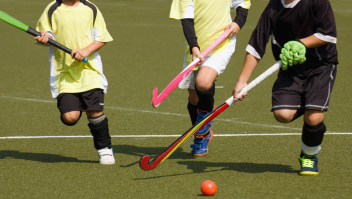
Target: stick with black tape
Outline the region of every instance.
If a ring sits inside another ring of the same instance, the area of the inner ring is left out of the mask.
[[[0,10],[0,20],[1,20],[9,24],[34,36],[41,36],[41,34],[34,29],[28,26],[20,21],[16,19],[4,12]],[[69,54],[71,54],[72,50],[53,40],[49,38],[48,43],[65,52]],[[86,62],[88,61],[88,60],[87,56],[86,58],[81,61]]]

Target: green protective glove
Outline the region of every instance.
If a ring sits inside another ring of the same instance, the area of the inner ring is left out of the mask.
[[[287,70],[288,62],[288,60],[286,56],[282,53],[281,55],[280,53],[280,58],[282,62],[281,63],[281,67],[283,70]]]
[[[295,41],[290,41],[285,44],[283,49],[281,51],[280,58],[282,61],[282,66],[283,70],[286,70],[288,65],[291,66],[304,63],[306,60],[305,53],[306,55],[306,47],[301,42]]]

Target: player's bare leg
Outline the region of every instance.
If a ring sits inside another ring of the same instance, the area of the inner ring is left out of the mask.
[[[63,118],[61,118],[64,122],[64,123],[68,125],[72,125],[76,124],[79,119],[80,119],[81,113],[80,111],[72,111],[64,113],[60,116]]]
[[[326,131],[326,127],[323,121],[324,117],[324,112],[316,110],[306,110],[304,117],[304,124],[302,132],[302,141],[301,145],[302,151],[299,160],[301,164],[301,170],[300,175],[318,175],[318,159],[316,156],[320,150],[324,135]]]
[[[299,159],[301,166],[301,170],[300,175],[318,175],[318,168],[317,166],[318,160],[316,156],[320,150],[326,128],[323,122],[324,116],[324,112],[317,110],[305,110],[304,117],[304,125],[302,131],[302,137],[301,148],[302,150]],[[274,110],[274,116],[277,121],[284,123],[292,122],[297,114],[296,110],[281,109],[283,110]]]
[[[196,86],[199,91],[206,91],[210,89],[213,85],[213,83],[218,75],[217,71],[210,67],[206,66],[202,66],[199,70],[196,81]]]
[[[277,121],[283,123],[288,123],[292,121],[296,112],[297,112],[297,110],[281,109],[282,110],[277,110],[273,111],[274,116]]]
[[[210,112],[214,109],[214,101],[215,87],[214,80],[218,75],[217,71],[212,68],[206,66],[202,66],[199,71],[196,80],[196,89],[190,92],[190,103],[191,101],[195,102],[198,97],[197,108],[197,121],[201,120]],[[191,145],[192,151],[193,156],[204,156],[208,154],[208,143],[211,141],[213,133],[211,132],[212,121],[205,126],[201,129],[195,134],[194,144]],[[194,95],[194,91],[195,91],[197,98]]]

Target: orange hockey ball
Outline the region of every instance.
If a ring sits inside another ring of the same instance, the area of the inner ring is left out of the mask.
[[[208,196],[212,196],[216,193],[217,189],[217,188],[216,184],[212,181],[211,180],[207,180],[203,182],[201,186],[201,190],[203,194],[203,195]]]

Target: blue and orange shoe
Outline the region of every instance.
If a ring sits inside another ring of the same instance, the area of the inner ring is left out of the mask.
[[[210,130],[208,135],[205,137],[201,137],[195,136],[194,140],[194,144],[190,145],[190,146],[192,149],[191,154],[194,156],[204,156],[208,154],[208,145],[212,139],[213,135],[213,132]]]
[[[211,128],[213,123],[213,121],[211,121],[207,124],[201,129],[196,133],[196,136],[201,137],[205,137],[205,135],[207,135]],[[197,123],[203,119],[209,112],[200,110],[201,109],[197,109],[197,119],[196,123]]]
[[[299,174],[302,175],[306,176],[309,175],[317,175],[318,173],[318,158],[316,156],[310,157],[309,158],[303,155],[300,155],[302,156],[298,158],[301,166],[301,170]]]
[[[194,144],[191,145],[192,150],[191,152],[193,156],[204,156],[208,154],[208,145],[211,140],[213,136],[213,132],[211,130],[211,126],[212,128],[213,121],[211,121],[207,124],[195,134],[194,139]],[[199,109],[197,111],[197,123],[203,119],[208,113],[207,111],[203,111]]]

